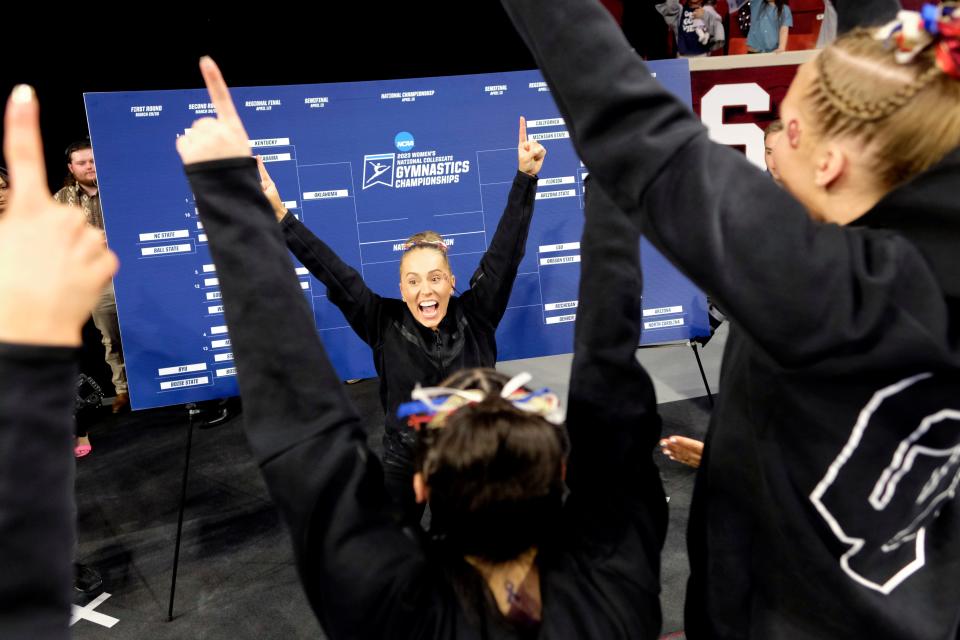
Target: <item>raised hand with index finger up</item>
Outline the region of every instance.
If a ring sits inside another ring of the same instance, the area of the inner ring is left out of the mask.
[[[526,129],[526,119],[521,115],[519,129],[518,160],[518,167],[520,171],[532,176],[537,176],[542,166],[546,154],[546,150],[539,142],[528,140]]]
[[[5,113],[4,153],[11,178],[9,206],[0,220],[0,342],[52,346],[80,346],[81,329],[118,265],[116,256],[107,249],[102,232],[89,226],[76,209],[57,204],[48,191],[39,123],[39,107],[32,87],[21,85],[15,88],[8,101]]]
[[[200,68],[217,114],[216,118],[203,118],[194,122],[192,127],[182,136],[177,139],[176,146],[184,165],[237,157],[251,157],[249,138],[232,100],[229,90],[217,65],[210,57],[203,57],[200,62]]]

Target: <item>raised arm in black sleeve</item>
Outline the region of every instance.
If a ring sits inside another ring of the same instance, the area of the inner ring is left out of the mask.
[[[917,251],[900,237],[865,233],[813,221],[801,205],[733,149],[713,142],[694,114],[661,86],[629,45],[609,13],[595,0],[502,0],[505,8],[534,54],[571,131],[572,139],[591,175],[661,252],[702,288],[768,352],[783,363],[795,364],[818,359],[841,348],[870,344],[886,327],[897,272],[925,270]]]
[[[383,637],[395,632],[402,635],[417,613],[415,606],[423,589],[424,554],[415,539],[403,532],[390,508],[379,463],[366,447],[366,435],[318,338],[309,307],[298,284],[281,232],[260,189],[256,166],[251,157],[192,164],[186,168],[218,273],[244,404],[245,430],[272,495],[291,533],[299,572],[314,611],[330,638]]]
[[[581,243],[581,278],[567,416],[571,447],[567,479],[570,491],[567,508],[580,519],[576,526],[588,544],[599,545],[608,558],[619,557],[613,566],[618,577],[606,591],[611,606],[645,633],[639,637],[657,637],[661,622],[658,596],[660,555],[667,527],[667,508],[659,473],[651,457],[660,436],[660,422],[652,380],[635,357],[640,340],[642,285],[639,257],[639,232],[594,182],[586,190],[586,220]]]
[[[310,273],[326,286],[329,300],[339,308],[359,337],[372,347],[376,347],[380,340],[380,318],[382,299],[367,286],[360,273],[340,259],[332,249],[292,214],[288,213],[280,223],[287,246]]]
[[[461,301],[477,317],[485,319],[494,327],[498,325],[506,309],[519,266],[524,256],[526,243],[533,214],[538,179],[518,171],[513,181],[506,206],[495,233],[477,269],[470,280],[470,289],[461,296]]]
[[[72,603],[73,559],[75,548],[74,465],[72,450],[74,431],[72,416],[77,375],[75,349],[5,344],[0,343],[0,567],[0,638],[65,639],[70,638],[69,623]]]

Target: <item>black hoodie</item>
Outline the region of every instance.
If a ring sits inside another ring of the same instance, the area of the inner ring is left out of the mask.
[[[960,151],[951,153],[938,166],[887,196],[855,224],[845,227],[812,221],[799,203],[768,180],[737,151],[712,142],[693,113],[657,83],[599,2],[580,0],[502,0],[533,53],[571,130],[571,138],[592,175],[665,255],[722,306],[733,322],[721,372],[721,388],[696,486],[688,536],[692,574],[687,597],[687,634],[692,638],[954,638],[960,623],[960,508],[956,494],[960,473],[960,290]]]
[[[543,607],[540,629],[516,628],[489,604],[486,586],[480,583],[478,604],[462,598],[451,575],[473,570],[438,553],[436,547],[398,524],[383,487],[381,466],[367,447],[364,430],[323,350],[278,228],[261,190],[254,159],[240,158],[187,166],[187,170],[221,284],[244,403],[245,430],[271,493],[291,534],[298,568],[308,599],[329,638],[621,638],[654,639],[659,633],[659,557],[666,526],[666,502],[651,453],[661,433],[652,383],[635,358],[641,312],[637,230],[623,215],[616,215],[599,190],[588,192],[587,217],[582,244],[583,271],[567,419],[572,450],[567,477],[570,493],[561,512],[562,523],[537,554]]]

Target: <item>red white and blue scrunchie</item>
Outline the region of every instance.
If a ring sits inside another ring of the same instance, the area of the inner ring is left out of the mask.
[[[876,35],[877,39],[891,42],[896,47],[895,58],[898,63],[907,64],[914,60],[918,54],[931,46],[936,46],[936,64],[943,72],[960,81],[960,9],[955,2],[937,4],[928,3],[923,6],[920,12],[910,11],[899,11],[897,18],[879,29]]]
[[[440,387],[422,387],[418,384],[411,394],[412,400],[400,405],[397,412],[398,419],[406,419],[408,426],[416,431],[441,428],[445,425],[447,418],[462,407],[481,402],[487,397],[482,390],[470,389],[466,390]],[[564,417],[559,398],[555,393],[546,388],[530,391],[524,385],[532,379],[529,373],[524,372],[513,377],[504,387],[499,396],[519,410],[539,416],[557,426],[563,423]]]

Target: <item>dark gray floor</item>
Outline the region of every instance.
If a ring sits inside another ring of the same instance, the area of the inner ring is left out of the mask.
[[[212,430],[195,430],[173,622],[166,619],[187,428],[184,409],[163,409],[106,418],[91,429],[94,453],[78,462],[77,479],[79,558],[102,572],[106,597],[72,627],[76,638],[161,638],[236,639],[249,638],[320,638],[324,637],[306,603],[292,561],[291,548],[247,447],[238,419]],[[688,571],[684,539],[694,471],[656,455],[670,500],[671,525],[663,555],[663,585],[664,635],[682,629],[682,601]],[[709,415],[705,398],[661,404],[665,434],[702,435]],[[372,448],[379,453],[382,418],[375,381],[365,381],[347,388],[366,420]],[[111,629],[91,620],[97,613],[120,620]],[[77,597],[78,606],[89,605],[96,595]]]

